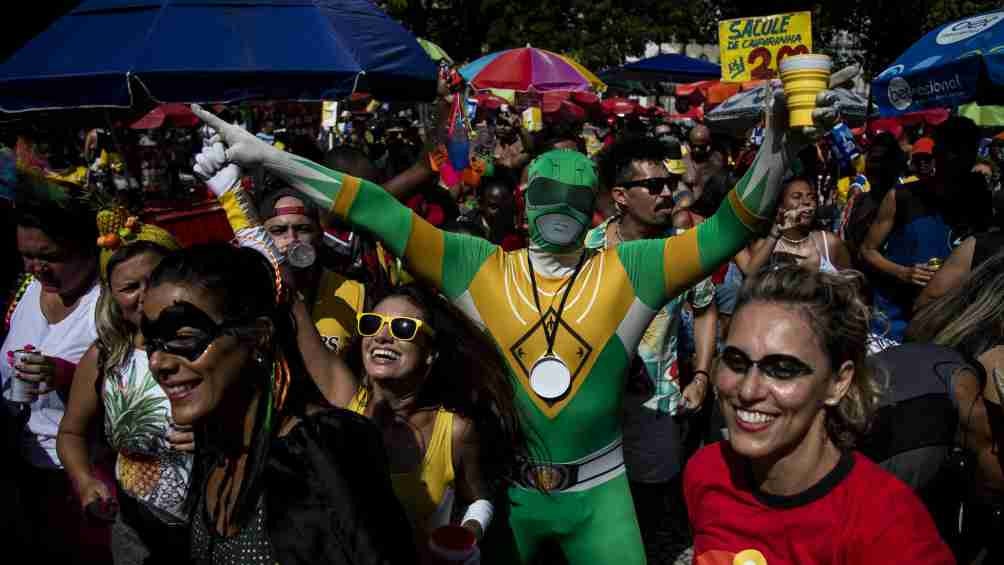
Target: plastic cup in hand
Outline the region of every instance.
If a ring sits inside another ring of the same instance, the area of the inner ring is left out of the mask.
[[[11,383],[11,391],[9,401],[16,403],[29,404],[35,400],[35,396],[39,387],[38,383],[29,381],[22,379],[16,373]],[[12,361],[15,366],[23,363],[23,358],[34,353],[34,350],[20,349],[12,352],[13,356]]]
[[[789,111],[789,124],[793,127],[813,127],[812,112],[815,108],[815,100],[817,95],[828,87],[829,79],[832,66],[832,61],[828,56],[819,54],[790,55],[781,61],[779,68],[780,74],[787,100],[787,104]]]
[[[438,528],[431,533],[429,540],[429,548],[435,559],[437,564],[480,565],[480,553],[475,535],[469,530],[463,527],[455,525],[446,525]]]

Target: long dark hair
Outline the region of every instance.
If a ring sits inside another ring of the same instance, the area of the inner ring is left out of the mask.
[[[527,442],[515,398],[515,389],[503,357],[492,339],[455,306],[443,297],[417,285],[408,284],[391,289],[381,300],[391,297],[404,297],[422,311],[424,321],[436,331],[431,347],[439,354],[419,394],[417,406],[440,406],[472,421],[479,435],[481,467],[485,480],[495,494],[512,475],[517,461],[526,456]],[[355,339],[349,349],[348,361],[355,374],[363,376],[361,340]],[[364,375],[361,385],[369,389],[372,385]]]
[[[277,437],[284,417],[292,415],[303,416],[309,404],[326,405],[323,397],[307,372],[297,344],[295,322],[288,302],[277,302],[276,278],[272,265],[258,252],[248,248],[237,248],[224,244],[207,244],[182,250],[165,258],[151,274],[150,288],[167,283],[187,285],[205,290],[220,303],[224,321],[252,321],[262,317],[270,320],[274,328],[264,364],[246,368],[239,384],[257,389],[261,394],[254,417],[251,445],[232,514],[234,523],[243,524],[253,513],[263,490],[262,477],[272,441]],[[241,437],[225,437],[205,420],[195,425],[196,460],[190,485],[189,512],[199,511],[199,504],[210,469],[223,461],[223,455],[240,446]],[[278,411],[271,394],[274,367],[284,361],[288,366],[291,379],[285,403]],[[225,508],[222,495],[236,475],[236,460],[227,465],[216,508]]]

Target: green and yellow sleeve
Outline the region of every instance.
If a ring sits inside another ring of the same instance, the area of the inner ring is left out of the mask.
[[[735,255],[746,244],[769,225],[767,218],[758,212],[770,209],[773,205],[769,199],[776,197],[777,191],[768,190],[772,175],[765,175],[756,162],[730,193],[717,212],[700,225],[679,235],[663,239],[634,241],[618,246],[617,251],[639,298],[647,305],[655,309],[659,308],[668,300],[689,289]],[[765,157],[761,153],[757,161]]]
[[[436,228],[414,213],[377,184],[326,168],[306,159],[283,152],[276,161],[265,164],[268,169],[285,180],[314,202],[337,217],[372,234],[382,241],[392,253],[405,259],[409,271],[420,279],[437,287],[450,299],[456,298],[465,292],[485,260],[496,251],[496,246],[478,238],[445,232]]]

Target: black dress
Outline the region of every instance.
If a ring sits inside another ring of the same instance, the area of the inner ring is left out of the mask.
[[[417,560],[410,527],[401,505],[393,493],[380,433],[367,419],[345,410],[328,409],[304,417],[288,434],[275,440],[271,446],[263,477],[263,493],[252,516],[236,535],[225,537],[218,536],[209,529],[204,500],[197,503],[192,522],[193,555],[198,562],[222,565],[237,563],[356,565],[415,564]]]

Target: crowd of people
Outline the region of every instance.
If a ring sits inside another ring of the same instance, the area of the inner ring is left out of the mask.
[[[558,120],[530,132],[507,106],[473,115],[468,172],[452,176],[450,136],[390,127],[378,142],[359,133],[335,144],[313,138],[282,146],[197,106],[192,110],[204,123],[185,166],[217,199],[234,233],[233,241],[183,247],[170,232],[145,221],[121,199],[100,197],[108,186],[53,177],[23,159],[5,181],[13,191],[8,242],[23,264],[4,305],[1,426],[9,463],[0,469],[10,550],[46,563],[618,563],[999,563],[1004,557],[1004,410],[1004,255],[1004,211],[996,146],[981,156],[983,130],[956,116],[918,132],[862,130],[852,158],[832,149],[831,129],[843,120],[828,91],[818,97],[813,129],[789,128],[783,94],[774,88],[762,123],[739,139],[708,128],[624,115],[596,126]],[[444,109],[455,95],[441,84]]]

